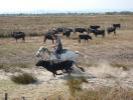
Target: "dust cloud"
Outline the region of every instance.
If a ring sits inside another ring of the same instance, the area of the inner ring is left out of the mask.
[[[107,61],[103,60],[105,61],[99,61],[98,63],[91,67],[90,67],[89,71],[90,70],[92,74],[93,72],[93,75],[97,76],[95,77],[108,78],[124,78],[128,76],[128,72],[123,70],[123,68],[121,67],[115,67],[111,66],[111,64]]]

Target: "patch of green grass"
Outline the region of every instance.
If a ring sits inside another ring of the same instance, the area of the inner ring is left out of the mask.
[[[12,81],[18,84],[29,84],[37,82],[37,78],[36,78],[31,74],[27,73],[23,73],[19,75],[15,76],[14,74],[11,78]]]
[[[0,34],[0,38],[7,38],[12,37],[10,36],[12,35],[8,34],[2,33],[4,34]]]

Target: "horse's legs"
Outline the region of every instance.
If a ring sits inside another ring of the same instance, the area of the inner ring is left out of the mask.
[[[67,73],[69,74],[67,75],[71,75],[72,70],[67,69],[66,72]]]
[[[85,72],[84,68],[77,66],[79,65],[75,62],[74,61],[75,66],[81,70],[83,72]]]
[[[77,67],[83,72],[85,72],[84,68],[80,67]]]

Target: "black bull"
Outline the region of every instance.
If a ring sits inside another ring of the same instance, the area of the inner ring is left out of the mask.
[[[83,35],[79,35],[79,40],[78,40],[80,44],[81,40],[86,40],[87,42],[89,38],[90,39],[92,40],[92,37],[87,34],[81,34]]]
[[[98,35],[102,35],[102,37],[105,37],[105,30],[98,30],[92,29],[88,29],[89,32],[94,34],[96,38]]]
[[[41,66],[45,68],[49,71],[53,73],[54,77],[56,75],[60,75],[63,73],[59,74],[57,72],[58,70],[62,70],[64,72],[65,70],[65,72],[70,74],[73,69],[72,66],[73,66],[75,62],[73,61],[64,61],[56,63],[52,62],[48,60],[47,61],[41,60],[39,60],[36,64],[36,66]],[[80,68],[83,72],[84,70],[84,69],[80,67],[77,68]]]
[[[44,43],[45,43],[47,39],[52,40],[52,43],[54,43],[54,35],[59,33],[57,32],[59,31],[53,30],[51,31],[49,31],[44,34]]]
[[[88,32],[87,29],[83,28],[75,28],[75,32],[81,32],[79,33]]]
[[[14,32],[10,34],[12,35],[11,36],[16,39],[16,43],[17,41],[17,40],[22,38],[23,41],[25,41],[25,36],[26,36],[24,32]]]
[[[109,34],[113,32],[114,32],[114,35],[116,35],[116,28],[114,27],[108,27],[107,30],[108,35]]]
[[[71,32],[73,32],[73,30],[72,29],[68,29],[64,31],[63,34],[65,36],[68,38],[70,38]]]
[[[95,30],[101,27],[98,25],[91,25],[90,27],[91,29],[95,29]]]
[[[121,24],[113,24],[113,27],[117,28],[121,28]]]

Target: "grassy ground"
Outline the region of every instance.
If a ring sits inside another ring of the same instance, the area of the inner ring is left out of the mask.
[[[86,43],[83,41],[79,44],[77,39],[77,35],[73,34],[71,38],[69,39],[62,37],[63,44],[65,48],[72,50],[78,50],[84,56],[80,56],[78,60],[79,65],[87,69],[89,67],[88,72],[92,70],[92,74],[95,74],[103,68],[99,63],[101,63],[101,61],[105,61],[110,64],[110,66],[114,68],[118,68],[118,70],[110,70],[110,72],[114,72],[113,74],[111,73],[112,76],[104,77],[105,80],[101,81],[103,78],[99,77],[94,80],[90,78],[89,80],[95,83],[87,83],[89,88],[83,92],[77,92],[77,95],[81,95],[79,98],[82,100],[88,100],[80,98],[81,97],[91,98],[89,100],[113,100],[111,99],[118,100],[118,99],[127,100],[132,100],[132,88],[130,89],[126,88],[126,89],[122,87],[122,89],[118,86],[110,88],[111,87],[105,87],[100,84],[104,81],[113,81],[118,79],[113,77],[122,75],[117,73],[122,67],[122,72],[127,74],[128,79],[132,82],[133,79],[130,77],[133,65],[133,42],[132,40],[133,34],[132,16],[125,16],[44,16],[38,17],[40,16],[25,17],[27,16],[21,17],[0,17],[0,34],[11,34],[9,33],[15,30],[18,30],[26,32],[26,34],[35,33],[39,34],[44,32],[53,27],[60,27],[64,26],[71,27],[89,27],[89,25],[96,24],[101,25],[103,29],[107,27],[114,23],[122,23],[122,28],[117,31],[117,37],[112,34],[108,35],[104,38],[99,37],[95,38],[92,33],[93,40]],[[64,80],[59,79],[57,80],[47,81],[52,75],[42,70],[35,70],[35,64],[38,59],[34,56],[39,47],[43,45],[51,49],[50,44],[51,46],[51,41],[48,40],[46,44],[43,43],[43,39],[42,35],[37,37],[26,37],[26,43],[22,43],[20,39],[17,44],[14,39],[10,38],[0,38],[0,67],[1,75],[0,73],[1,78],[0,83],[0,97],[2,97],[4,91],[9,92],[12,98],[24,96],[30,97],[29,99],[33,100],[34,96],[42,99],[43,98],[38,96],[48,97],[56,93],[62,92],[67,94],[68,86],[64,84]],[[26,85],[19,85],[12,82],[9,77],[3,79],[3,77],[12,75],[17,72],[21,72],[23,70],[30,70],[38,79],[43,81],[38,84]],[[104,69],[104,72],[108,72],[105,74],[109,74],[108,66],[105,67],[108,69]],[[126,80],[126,78],[121,78],[122,82]],[[116,93],[118,97],[114,98],[114,93]],[[90,87],[94,87],[94,91],[90,89]],[[103,95],[101,95],[101,91],[103,91]],[[124,95],[124,99],[120,98]],[[88,94],[91,94],[90,97],[88,97]],[[73,97],[69,100],[74,100]],[[107,98],[101,98],[101,96],[105,97]],[[102,86],[104,89],[101,90]],[[55,86],[55,82],[56,84],[58,86]],[[126,97],[130,97],[128,98],[126,99]],[[14,93],[11,92],[14,91]],[[99,88],[100,85],[100,89]]]
[[[115,38],[112,33],[110,36],[108,34],[104,39],[100,37],[96,38],[93,35],[93,40],[88,43],[86,43],[83,41],[79,44],[77,40],[70,39],[66,39],[64,36],[63,39],[64,48],[67,48],[73,50],[77,50],[81,52],[84,56],[80,57],[79,62],[82,65],[88,66],[96,63],[100,60],[106,60],[110,62],[108,63],[112,63],[113,66],[117,66],[122,65],[126,67],[128,66],[132,66],[133,65],[132,61],[133,55],[132,57],[133,52],[132,51],[133,47],[132,36],[132,31],[124,30],[120,30],[119,29],[118,34]],[[51,46],[51,41],[49,41],[48,39],[47,44],[43,44],[43,37],[27,37],[26,42],[26,43],[21,42],[21,40],[17,43],[12,39],[11,38],[5,39],[1,39],[0,52],[1,56],[0,61],[0,68],[14,68],[18,67],[23,68],[34,67],[36,60],[35,54],[39,47],[43,45],[51,49],[50,44]],[[84,62],[80,59],[83,59],[84,57]],[[72,38],[75,37],[74,35]]]
[[[117,15],[119,16],[113,15],[108,16],[106,15],[99,15],[97,16],[30,16],[26,17],[28,16],[9,17],[0,17],[0,24],[1,22],[0,29],[0,35],[2,34],[7,35],[5,34],[9,34],[13,31],[22,31],[26,33],[27,34],[31,34],[35,33],[40,34],[45,32],[50,29],[54,27],[73,27],[71,28],[78,27],[83,27],[88,28],[89,26],[94,24],[99,25],[103,28],[109,27],[111,24],[116,23],[121,23],[122,27],[122,29],[126,29],[130,30],[133,29],[133,24],[132,20],[133,16],[131,15]]]

